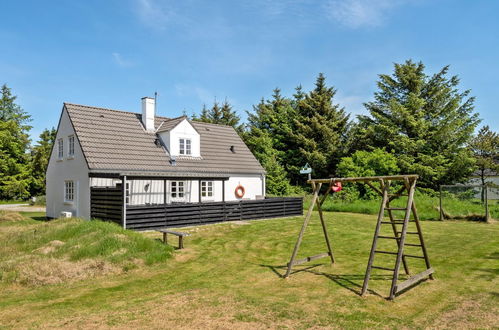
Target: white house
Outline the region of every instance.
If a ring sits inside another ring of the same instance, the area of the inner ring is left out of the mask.
[[[65,103],[59,121],[56,140],[48,163],[46,196],[47,206],[47,217],[53,218],[61,216],[61,212],[70,212],[74,216],[90,219],[90,187],[110,187],[126,183],[126,205],[146,205],[180,203],[200,203],[212,201],[228,201],[265,198],[265,171],[232,127],[191,121],[185,116],[171,119],[155,116],[155,102],[154,98],[144,97],[142,101],[142,113],[136,113]]]

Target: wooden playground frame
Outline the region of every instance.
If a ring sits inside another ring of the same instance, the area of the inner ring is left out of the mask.
[[[312,185],[313,193],[312,201],[299,234],[284,277],[290,276],[293,266],[298,265],[321,258],[328,257],[334,265],[335,260],[321,206],[330,194],[337,183],[361,183],[367,185],[382,197],[369,258],[360,295],[366,295],[372,268],[393,272],[389,299],[393,300],[396,295],[427,278],[432,279],[434,271],[430,263],[423,237],[414,199],[417,175],[395,175],[390,176],[355,177],[345,178],[315,179],[306,181]],[[296,257],[306,229],[308,225],[315,205],[317,207],[327,248],[327,252],[297,260]],[[424,259],[426,268],[424,271],[412,276],[403,282],[398,283],[401,263],[405,272],[409,276],[409,270],[406,258],[413,258]],[[381,267],[372,265],[376,254],[383,254],[396,255],[394,268]],[[377,250],[377,239],[384,239],[395,240],[397,244],[397,251],[395,252]],[[390,207],[390,202],[402,196],[407,196],[407,202],[406,207]],[[422,255],[404,254],[404,246],[421,247]],[[390,224],[393,231],[393,236],[384,236],[379,234],[382,224]],[[392,181],[401,181],[403,186],[394,193],[389,192]],[[406,243],[406,235],[417,235],[419,243]],[[396,219],[393,211],[405,211],[404,219]],[[325,193],[320,200],[319,195],[323,184],[329,184]],[[410,223],[415,223],[415,231],[407,231]],[[386,210],[388,214],[388,221],[383,221]],[[402,224],[402,229],[396,226]],[[379,188],[374,185],[377,181]],[[411,212],[414,217],[411,221]]]

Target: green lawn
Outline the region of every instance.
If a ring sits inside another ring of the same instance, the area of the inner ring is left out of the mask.
[[[0,205],[3,204],[26,204],[27,202],[28,201],[18,200],[0,200]]]
[[[432,264],[436,271],[434,281],[426,281],[391,301],[385,300],[391,283],[385,271],[376,271],[370,284],[371,293],[365,297],[359,296],[376,220],[370,215],[339,213],[326,213],[337,262],[333,267],[324,259],[303,266],[287,280],[281,278],[302,223],[303,217],[213,225],[181,229],[192,234],[186,241],[186,249],[175,252],[174,258],[150,265],[145,265],[123,273],[106,275],[74,282],[51,285],[33,286],[0,282],[0,327],[78,327],[247,328],[297,328],[320,327],[343,328],[499,328],[499,240],[499,225],[459,221],[436,222],[428,221],[422,223]],[[316,213],[315,213],[298,256],[302,257],[324,252],[325,247]],[[33,235],[36,241],[39,229],[52,224],[27,220],[0,224],[0,240],[10,235]],[[147,238],[156,239],[160,236],[155,233],[143,233]],[[422,268],[416,261],[412,268],[415,273]],[[376,263],[388,265],[392,260],[387,259]]]

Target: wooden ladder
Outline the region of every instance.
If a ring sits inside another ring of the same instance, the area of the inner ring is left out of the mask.
[[[368,183],[368,185],[382,196],[382,200],[378,216],[371,250],[362,288],[361,295],[366,294],[372,269],[376,269],[388,271],[393,273],[389,299],[393,300],[397,294],[411,286],[428,277],[433,280],[433,268],[431,267],[424,241],[414,200],[415,187],[417,179],[404,178],[403,185],[395,194],[390,194],[390,189],[391,181],[380,180],[380,190]],[[402,263],[405,273],[409,276],[409,270],[406,258],[411,258],[424,259],[426,267],[424,271],[415,275],[398,284],[399,271]],[[373,265],[376,254],[396,255],[395,264],[393,268],[378,266]],[[397,252],[377,250],[378,239],[394,240],[397,245]],[[402,196],[407,196],[407,202],[406,207],[391,207],[390,204],[393,200]],[[420,247],[423,255],[404,254],[404,246]],[[388,224],[392,227],[393,236],[380,235],[381,228],[383,224]],[[415,243],[406,243],[406,235],[417,235],[419,242]],[[394,211],[405,211],[404,219],[397,219],[394,215]],[[409,223],[415,223],[415,231],[408,231]],[[385,220],[385,210],[388,214],[388,221]],[[414,218],[411,221],[411,212]]]

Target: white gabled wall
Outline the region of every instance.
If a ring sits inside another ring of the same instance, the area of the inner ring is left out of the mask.
[[[83,153],[66,110],[62,112],[54,147],[51,153],[46,175],[46,212],[48,217],[57,218],[62,211],[67,211],[72,212],[74,216],[85,218],[90,218],[90,195],[88,169]],[[75,192],[74,201],[71,203],[64,202],[65,179],[74,181],[75,187]],[[75,135],[74,148],[74,157],[68,158],[68,149],[69,145],[68,136]],[[61,137],[64,141],[64,156],[62,160],[58,159],[58,141]]]
[[[192,152],[191,157],[201,157],[200,148],[200,135],[189,122],[187,119],[184,119],[172,129],[170,131],[159,133],[159,135],[169,152],[173,156],[186,156],[179,154],[179,140],[182,138],[191,139],[191,150]]]

